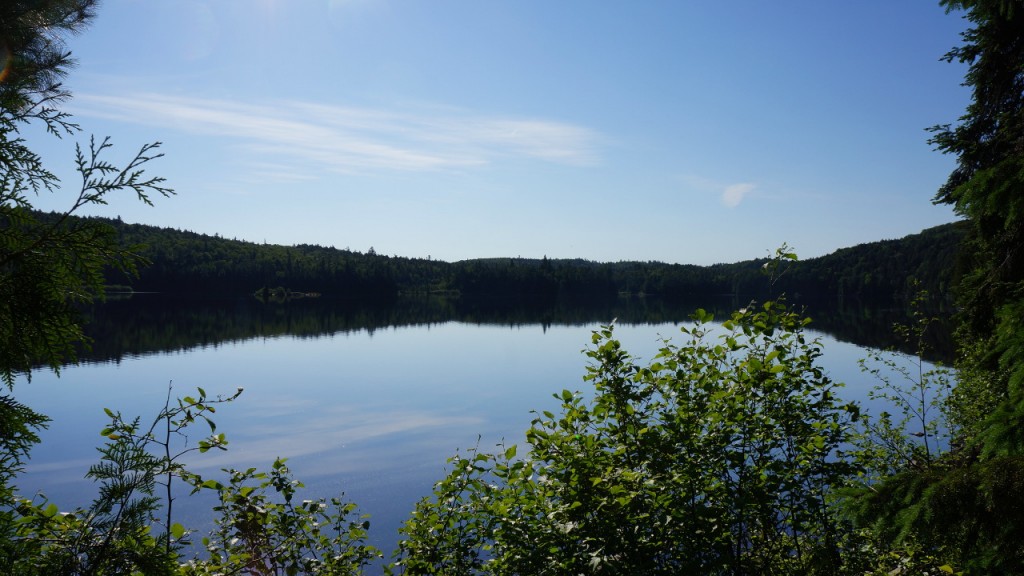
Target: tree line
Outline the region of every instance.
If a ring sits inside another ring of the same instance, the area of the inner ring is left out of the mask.
[[[765,298],[773,291],[795,297],[845,299],[872,304],[907,303],[920,288],[934,295],[950,295],[956,272],[958,246],[967,228],[965,221],[941,225],[898,239],[878,241],[842,249],[824,256],[791,263],[771,286],[762,271],[769,258],[703,266],[655,262],[597,262],[580,259],[489,258],[451,262],[384,255],[312,245],[284,246],[255,243],[166,228],[124,223],[118,219],[91,218],[95,223],[112,228],[121,245],[149,261],[135,276],[111,271],[108,283],[129,285],[136,291],[237,295],[280,286],[294,291],[334,297],[393,299],[400,294],[456,294],[503,299],[524,297],[563,298],[606,298],[621,295],[643,295],[679,300],[726,295]],[[41,222],[56,219],[58,214],[39,214]]]

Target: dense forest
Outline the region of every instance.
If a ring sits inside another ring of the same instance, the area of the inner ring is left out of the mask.
[[[773,286],[762,270],[768,258],[707,266],[645,262],[601,263],[578,259],[491,258],[449,262],[391,256],[311,245],[289,247],[254,243],[106,219],[95,219],[114,228],[123,247],[131,247],[151,262],[135,278],[112,275],[109,283],[130,285],[137,291],[219,294],[252,293],[260,288],[282,286],[293,291],[327,296],[387,299],[409,293],[446,293],[505,299],[520,297],[606,298],[622,294],[655,296],[675,300],[730,294],[761,298],[784,292],[792,298],[834,298],[883,304],[908,301],[918,289],[911,285],[911,277],[932,294],[950,294],[958,244],[965,230],[964,222],[941,225],[900,239],[879,241],[842,249],[828,255],[797,262],[779,272]]]

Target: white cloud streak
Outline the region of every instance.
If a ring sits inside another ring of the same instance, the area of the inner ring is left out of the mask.
[[[140,93],[127,96],[83,94],[76,96],[74,110],[79,115],[161,128],[193,134],[231,139],[249,153],[272,157],[279,165],[286,159],[306,162],[327,171],[338,173],[359,173],[377,171],[431,171],[489,165],[504,159],[525,158],[570,165],[589,165],[597,162],[597,147],[600,137],[595,131],[575,125],[553,121],[480,116],[463,111],[446,110],[442,113],[380,110],[292,101],[257,104],[150,93]]]
[[[748,194],[756,188],[756,185],[751,183],[740,183],[726,186],[722,193],[721,197],[723,204],[731,208],[738,206]]]
[[[400,411],[358,411],[340,406],[320,411],[317,416],[305,419],[301,427],[296,427],[288,416],[284,414],[284,421],[275,422],[277,405],[269,411],[253,412],[261,417],[250,419],[260,425],[249,427],[240,424],[234,428],[231,451],[203,459],[190,467],[198,471],[232,467],[247,467],[265,458],[286,454],[290,459],[346,449],[346,457],[373,463],[375,458],[357,452],[369,449],[364,447],[375,440],[386,437],[406,438],[406,442],[418,437],[429,437],[432,430],[445,427],[458,426],[475,429],[483,425],[479,416],[457,416],[426,412]],[[358,463],[338,461],[323,463],[335,474]]]

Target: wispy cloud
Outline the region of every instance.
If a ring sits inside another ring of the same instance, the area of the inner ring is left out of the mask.
[[[488,165],[506,158],[529,158],[568,165],[586,165],[596,163],[599,134],[588,128],[557,121],[484,116],[461,110],[425,111],[399,111],[328,105],[297,101],[252,103],[148,93],[125,96],[80,94],[75,98],[75,113],[82,115],[229,139],[249,153],[273,158],[279,163],[288,158],[309,163],[326,171],[345,173],[387,170],[412,171],[442,170]]]
[[[721,196],[722,202],[727,206],[731,208],[738,206],[748,194],[756,188],[756,185],[752,183],[737,183],[725,187]]]

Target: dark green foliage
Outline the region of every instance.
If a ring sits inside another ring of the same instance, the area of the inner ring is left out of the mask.
[[[963,221],[935,227],[897,240],[884,240],[842,249],[823,257],[802,261],[778,281],[777,289],[788,294],[822,294],[833,295],[846,299],[890,303],[907,306],[916,298],[920,290],[926,290],[931,296],[926,304],[932,307],[946,303],[959,275],[959,244],[968,227]]]
[[[71,95],[59,84],[73,62],[63,44],[65,36],[79,31],[92,20],[94,0],[61,0],[57,1],[9,0],[0,7],[0,103],[0,378],[10,387],[15,372],[27,372],[35,365],[46,364],[56,369],[64,362],[74,359],[73,343],[83,339],[74,305],[102,296],[105,273],[112,269],[131,276],[142,259],[131,247],[120,244],[112,228],[100,222],[70,217],[86,205],[105,204],[109,195],[127,189],[148,204],[150,194],[170,194],[162,179],[145,177],[143,166],[160,155],[152,153],[157,145],[144,145],[134,159],[121,169],[101,158],[110,143],[91,141],[87,151],[77,148],[76,164],[82,181],[71,208],[42,222],[32,208],[28,195],[56,191],[61,187],[57,177],[43,166],[40,156],[28,148],[20,133],[27,124],[38,124],[56,138],[77,133],[79,127],[56,106]]]
[[[761,271],[768,259],[704,266],[642,262],[599,263],[582,260],[499,258],[447,262],[387,256],[309,245],[290,247],[254,243],[107,220],[103,221],[117,229],[122,243],[146,246],[141,253],[153,262],[135,279],[112,275],[107,282],[132,285],[136,290],[189,293],[250,294],[259,289],[285,286],[294,291],[320,293],[327,297],[393,298],[400,294],[440,294],[490,298],[497,302],[529,298],[595,300],[642,295],[677,301],[731,295],[762,298],[769,296]],[[829,255],[800,262],[778,281],[775,292],[799,295],[804,299],[829,298],[884,304],[908,302],[915,295],[907,279],[915,277],[935,296],[947,294],[955,272],[948,264],[956,259],[956,248],[965,227],[960,223],[936,227],[899,240],[886,240],[843,249]]]
[[[935,126],[933,142],[940,151],[957,156],[957,167],[936,196],[936,201],[950,204],[972,224],[967,245],[971,268],[959,290],[965,341],[990,339],[990,353],[984,356],[972,355],[971,359],[1002,378],[1003,397],[1014,406],[1001,409],[1003,413],[1024,409],[1024,362],[1021,321],[1024,298],[1024,182],[1024,72],[1024,3],[1017,0],[946,0],[941,3],[951,10],[964,10],[973,27],[963,34],[964,43],[947,54],[945,59],[969,64],[964,84],[972,89],[972,101],[958,125]],[[988,436],[992,449],[1003,451],[1011,449],[1016,440],[1005,442],[997,434]]]
[[[89,204],[104,204],[108,194],[126,189],[132,190],[146,203],[150,192],[168,195],[171,191],[161,186],[162,178],[145,178],[140,167],[160,155],[151,155],[155,145],[144,146],[125,168],[116,168],[100,158],[100,154],[111,145],[104,140],[101,144],[91,143],[88,156],[79,151],[78,166],[83,180],[77,199],[68,211],[46,222],[39,221],[28,208],[16,182],[14,189],[0,191],[0,376],[9,387],[15,371],[28,373],[37,364],[45,364],[55,369],[75,358],[74,343],[83,340],[76,304],[85,303],[102,297],[106,273],[111,269],[132,275],[144,260],[131,246],[121,246],[112,228],[97,220],[70,218],[72,213]],[[56,179],[50,178],[43,181],[45,186],[56,186]]]
[[[31,410],[26,406],[5,395],[0,395],[0,484],[5,485],[19,472],[32,446],[36,444],[39,440],[37,432],[47,426],[48,418]]]
[[[400,292],[434,292],[449,289],[446,280],[448,264],[441,262],[375,255],[310,245],[288,247],[231,240],[188,232],[122,223],[118,220],[104,220],[105,224],[115,227],[120,241],[127,245],[146,245],[141,252],[152,263],[136,278],[113,274],[108,277],[108,282],[131,285],[135,290],[198,294],[251,295],[257,290],[282,286],[301,293],[319,293],[332,297],[351,297],[391,300]]]
[[[1024,509],[1020,496],[1024,490],[1024,457],[1012,456],[971,463],[951,462],[946,466],[927,470],[909,470],[888,479],[865,494],[854,511],[859,520],[871,528],[879,539],[891,543],[903,542],[918,543],[933,551],[938,552],[952,564],[973,574],[1020,574],[1024,568]]]
[[[66,99],[69,95],[60,82],[74,63],[64,45],[64,37],[79,31],[92,20],[97,2],[93,0],[61,0],[55,1],[23,0],[6,0],[0,9],[0,108],[30,114]]]
[[[142,258],[117,242],[113,229],[101,223],[71,218],[72,214],[88,204],[105,204],[107,195],[129,189],[148,204],[150,193],[170,194],[159,178],[145,178],[142,166],[159,155],[151,154],[155,145],[144,146],[125,168],[117,168],[100,157],[110,143],[91,141],[87,154],[77,147],[76,165],[83,181],[69,210],[41,223],[32,208],[28,195],[57,191],[61,184],[20,136],[27,124],[39,124],[55,137],[73,134],[79,129],[55,106],[70,96],[59,84],[72,62],[62,43],[65,36],[80,30],[92,17],[94,0],[61,0],[50,2],[11,0],[0,6],[0,176],[0,379],[10,389],[16,373],[25,373],[42,363],[56,369],[75,358],[75,343],[84,340],[74,306],[103,296],[104,273],[110,268],[131,274]],[[135,565],[154,573],[168,564],[144,550],[151,540],[147,524],[140,524],[149,503],[145,498],[135,499],[127,485],[144,480],[149,466],[113,445],[104,450],[104,461],[90,472],[104,483],[104,489],[88,517],[59,514],[57,507],[16,498],[13,481],[46,419],[4,395],[0,402],[0,571],[12,574],[126,573]],[[134,473],[120,475],[122,462]]]
[[[1024,195],[1024,73],[1024,3],[1017,1],[944,1],[948,8],[965,10],[973,26],[964,36],[965,44],[951,51],[946,58],[970,64],[965,83],[973,89],[973,100],[958,126],[936,126],[934,142],[942,151],[957,155],[957,167],[935,200],[952,204],[973,223],[968,245],[973,267],[960,289],[963,325],[961,338],[967,351],[960,366],[965,377],[964,388],[981,394],[960,394],[960,411],[977,415],[969,435],[981,443],[984,455],[1020,454],[1024,446],[1024,325]],[[981,398],[980,410],[967,400]],[[995,410],[984,413],[994,403]]]
[[[34,27],[36,36],[15,41],[13,46],[22,46],[31,53],[14,53],[12,57],[17,79],[0,83],[0,377],[9,388],[15,372],[28,373],[32,367],[43,363],[56,369],[75,358],[74,343],[83,340],[75,305],[102,297],[106,273],[111,269],[132,276],[143,259],[129,246],[120,244],[113,228],[98,220],[72,218],[72,214],[88,205],[105,204],[110,194],[132,190],[140,200],[150,204],[150,194],[171,194],[161,179],[144,176],[144,165],[161,155],[153,153],[158,144],[144,146],[125,167],[115,167],[101,157],[110,144],[107,140],[91,142],[87,151],[77,148],[76,163],[82,182],[69,210],[42,220],[32,208],[27,195],[55,191],[61,186],[57,178],[42,165],[41,158],[27,147],[19,132],[28,123],[42,123],[52,135],[74,134],[78,127],[51,105],[67,95],[50,81],[62,74],[69,56],[55,47],[62,32],[73,31],[87,20],[92,2],[15,2],[5,4],[0,21],[0,35],[22,38],[25,26]]]
[[[30,449],[39,441],[38,432],[47,425],[48,418],[35,412],[6,395],[0,395],[0,502],[7,503],[14,501],[16,489],[13,483],[17,476],[22,470],[24,462],[28,457]],[[27,547],[16,540],[16,515],[8,505],[0,503],[0,573],[13,574],[14,559],[27,556],[32,548]]]
[[[988,418],[982,421],[983,428],[978,434],[979,440],[984,444],[984,454],[1024,454],[1024,294],[1019,299],[1005,304],[996,312],[995,329],[989,340],[991,345],[990,353],[983,358],[990,361],[982,365],[989,368],[982,373],[995,381],[999,403]],[[968,364],[965,369],[977,369]],[[992,361],[993,352],[999,356]]]
[[[991,339],[971,340],[962,335],[968,330],[961,329],[961,334],[957,339],[960,347],[956,375],[956,385],[951,391],[944,407],[952,429],[957,430],[957,442],[963,446],[975,446],[979,444],[977,436],[986,430],[984,424],[1000,405],[1004,397],[1006,376],[998,370],[985,369],[983,359],[991,352]],[[993,418],[992,423],[996,425],[1004,419]]]
[[[935,197],[936,202],[952,204],[957,213],[967,218],[969,229],[962,248],[963,279],[958,288],[959,318],[958,384],[944,406],[954,433],[951,452],[925,465],[910,463],[898,466],[895,474],[868,488],[852,501],[855,518],[870,528],[879,540],[926,550],[949,559],[959,569],[978,574],[1024,574],[1024,508],[1019,497],[1024,486],[1024,288],[1024,42],[1024,3],[1019,0],[942,0],[948,10],[962,10],[972,27],[963,34],[964,43],[948,53],[944,59],[969,65],[964,84],[972,89],[972,101],[957,125],[934,126],[932,143],[943,152],[956,155],[957,167]]]
[[[1024,275],[1024,254],[1020,250],[1024,235],[1024,200],[1020,192],[1024,183],[1024,76],[1024,4],[1017,0],[943,0],[942,4],[951,10],[964,10],[973,27],[964,33],[964,44],[950,51],[945,58],[970,65],[964,83],[972,89],[972,101],[957,126],[935,126],[933,142],[941,151],[957,156],[957,167],[936,196],[936,201],[953,204],[957,211],[968,218],[972,225],[974,256],[978,263],[968,284],[973,293],[963,295],[979,317],[974,319],[983,325],[1007,298],[1021,298],[1015,287]]]

